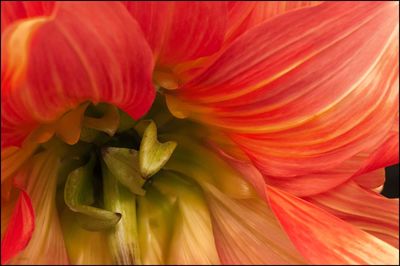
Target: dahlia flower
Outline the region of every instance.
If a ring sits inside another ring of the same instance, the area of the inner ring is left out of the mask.
[[[383,167],[398,163],[399,15],[398,2],[27,2],[1,1],[1,141],[2,145],[1,160],[1,264],[397,264],[399,259],[398,243],[398,199],[388,199],[379,194],[385,178]]]

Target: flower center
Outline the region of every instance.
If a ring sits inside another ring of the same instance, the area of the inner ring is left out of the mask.
[[[86,264],[98,261],[121,264],[180,264],[193,255],[199,264],[215,264],[219,262],[214,239],[208,201],[213,187],[222,193],[238,199],[255,198],[255,192],[241,176],[208,145],[208,140],[229,147],[227,140],[220,142],[222,135],[213,130],[187,120],[174,118],[169,111],[164,97],[158,96],[148,114],[142,120],[134,121],[126,114],[112,105],[102,103],[95,105],[86,103],[67,113],[54,123],[42,126],[29,137],[35,144],[18,157],[28,165],[21,167],[29,173],[28,192],[32,194],[34,204],[38,214],[38,224],[45,223],[48,217],[55,217],[56,223],[60,223],[67,254],[72,264]],[[101,258],[92,258],[93,250],[101,250]],[[27,250],[36,250],[38,246],[30,246]],[[37,232],[47,230],[44,224]],[[46,209],[40,206],[46,201]],[[34,238],[40,238],[42,234],[38,233]],[[43,239],[43,246],[48,245]]]
[[[136,205],[139,197],[145,196],[147,188],[151,186],[155,174],[160,171],[170,158],[176,146],[176,141],[167,141],[163,143],[158,142],[157,129],[154,121],[145,119],[138,121],[134,121],[124,112],[111,105],[103,103],[96,105],[84,103],[84,109],[79,140],[73,145],[69,144],[63,137],[64,132],[56,132],[51,139],[40,145],[38,152],[44,149],[54,150],[61,159],[61,166],[58,172],[58,179],[57,206],[60,213],[81,228],[89,231],[108,232],[108,242],[112,247],[111,252],[114,259],[120,263],[131,263],[140,258],[138,246],[138,237],[136,217]],[[156,117],[161,123],[173,117]],[[68,246],[68,241],[65,242],[70,253],[74,248]]]

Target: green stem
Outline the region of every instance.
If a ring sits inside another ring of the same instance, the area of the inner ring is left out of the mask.
[[[113,176],[105,164],[106,163],[102,163],[103,182],[104,202],[105,208],[113,212],[121,213],[122,217],[120,222],[113,228],[108,231],[107,236],[112,255],[117,263],[126,265],[129,264],[141,264],[139,244],[138,241],[136,200],[136,196],[132,193]]]

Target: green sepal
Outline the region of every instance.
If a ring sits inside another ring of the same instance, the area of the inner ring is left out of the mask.
[[[167,162],[171,156],[177,145],[177,143],[173,141],[170,141],[163,143],[158,142],[157,137],[157,129],[155,123],[151,121],[146,128],[143,134],[143,137],[140,145],[139,156],[139,167],[141,175],[145,178],[149,178],[160,170]]]
[[[102,156],[104,161],[112,175],[120,182],[125,186],[133,193],[139,195],[144,195],[145,191],[142,187],[145,181],[140,174],[138,164],[137,151],[133,149],[120,148],[112,147],[102,148]]]
[[[64,200],[69,209],[76,213],[77,220],[81,226],[88,230],[94,230],[94,231],[106,229],[116,225],[122,216],[118,213],[115,213],[95,207],[89,205],[94,203],[94,196],[92,180],[93,175],[92,174],[95,162],[95,158],[93,154],[87,164],[72,171],[69,175],[66,182],[64,190]]]

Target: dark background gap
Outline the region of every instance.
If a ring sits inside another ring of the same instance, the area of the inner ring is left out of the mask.
[[[381,193],[383,195],[389,198],[399,198],[399,164],[391,166],[385,168],[386,179],[384,185],[384,187]]]

